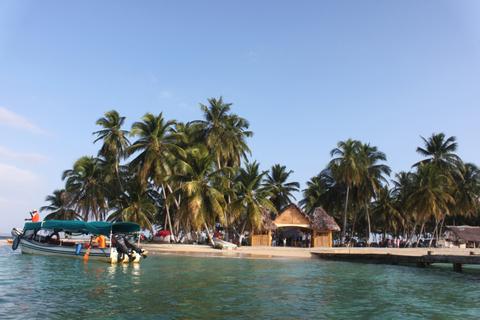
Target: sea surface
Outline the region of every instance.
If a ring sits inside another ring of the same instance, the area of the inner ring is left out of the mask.
[[[359,264],[313,260],[274,260],[178,256],[164,255],[149,257],[139,265],[111,265],[92,261],[85,263],[81,260],[59,257],[48,257],[13,253],[8,246],[0,246],[0,319],[480,319],[480,269],[470,269],[461,274],[452,272],[450,266],[422,269],[411,267]]]

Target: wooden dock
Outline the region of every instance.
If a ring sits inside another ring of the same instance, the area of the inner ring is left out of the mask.
[[[329,260],[368,263],[380,264],[403,265],[411,265],[419,267],[425,267],[437,263],[448,264],[452,264],[454,272],[462,272],[462,265],[480,265],[480,251],[476,249],[409,249],[367,248],[334,248],[336,249],[318,250],[311,251],[312,255],[322,259]]]

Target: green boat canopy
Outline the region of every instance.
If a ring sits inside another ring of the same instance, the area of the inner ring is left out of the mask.
[[[115,235],[115,233],[131,233],[140,231],[140,227],[138,224],[130,222],[117,222],[113,223],[100,221],[88,222],[73,220],[47,220],[35,223],[29,222],[25,223],[24,231],[45,229],[59,231],[63,231],[88,234],[109,236],[111,231]]]

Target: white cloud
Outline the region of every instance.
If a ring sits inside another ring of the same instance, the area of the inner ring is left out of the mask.
[[[8,126],[22,129],[27,130],[34,133],[39,133],[44,134],[47,132],[26,118],[4,107],[0,107],[0,123]]]
[[[0,158],[7,158],[13,160],[18,160],[33,163],[43,162],[47,160],[48,158],[44,155],[36,153],[27,153],[17,152],[15,151],[2,146],[0,146]]]

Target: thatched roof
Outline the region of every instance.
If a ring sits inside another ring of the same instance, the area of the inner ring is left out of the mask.
[[[480,242],[480,227],[476,226],[446,226],[447,230],[451,231],[457,238],[463,240],[467,242]]]
[[[277,227],[290,226],[297,226],[305,228],[310,228],[317,231],[321,232],[332,231],[340,231],[340,227],[338,225],[335,221],[334,218],[327,214],[325,210],[320,207],[316,208],[312,214],[308,215],[300,208],[294,204],[290,204],[279,212],[278,216],[273,222]]]
[[[277,227],[290,226],[294,226],[296,225],[306,227],[310,227],[310,220],[303,210],[296,205],[292,203],[282,209],[277,215],[274,221]]]
[[[276,229],[277,227],[273,222],[271,218],[271,214],[268,210],[264,209],[262,213],[262,231],[272,231]]]
[[[328,215],[326,211],[322,208],[321,207],[317,207],[314,211],[310,218],[312,228],[318,231],[340,231],[340,228],[332,216]]]

